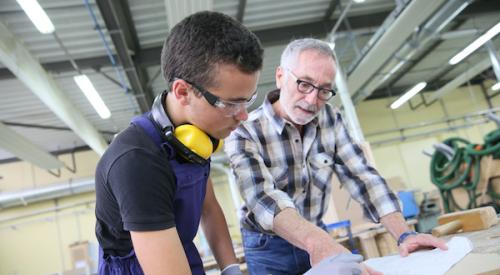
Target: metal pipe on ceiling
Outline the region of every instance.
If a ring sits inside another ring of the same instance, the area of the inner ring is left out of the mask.
[[[64,167],[64,163],[48,152],[39,146],[35,144],[30,140],[19,134],[15,131],[5,125],[4,123],[0,122],[0,147],[8,151],[20,159],[30,162],[35,165],[43,169],[56,169]]]
[[[86,179],[77,181],[51,185],[44,187],[21,191],[15,192],[4,192],[0,194],[0,209],[4,209],[17,206],[27,205],[33,203],[47,200],[76,195],[89,192],[93,192],[95,189],[94,179]]]
[[[88,0],[84,0],[85,4],[88,10],[94,24],[104,44],[111,62],[119,79],[120,84],[128,96],[132,106],[136,113],[142,113],[148,111],[153,98],[151,91],[145,87],[145,74],[141,74],[141,69],[135,63],[131,56],[140,50],[136,36],[136,32],[132,23],[128,24],[125,20],[129,18],[123,14],[126,7],[121,3],[127,1],[96,1],[110,37],[114,45],[118,59],[122,67],[122,71],[119,70],[100,26]],[[126,75],[132,89],[129,91],[122,73],[123,71]],[[130,92],[132,93],[139,108],[135,108]],[[135,41],[134,43],[127,41]]]
[[[351,63],[347,69],[347,75],[351,74],[358,66],[362,60],[367,54],[376,44],[387,31],[393,24],[401,13],[411,1],[407,0],[403,0],[397,4],[395,8],[387,17],[381,25],[375,32],[368,42],[366,44],[361,51],[361,55],[357,56]]]
[[[348,80],[348,88],[356,103],[369,95],[362,93],[362,88],[379,70],[393,54],[407,40],[417,27],[423,23],[443,5],[447,1],[443,0],[435,0],[431,1],[411,1],[401,12],[384,32],[374,45],[362,58],[349,75]]]
[[[55,81],[40,64],[34,56],[30,53],[19,39],[2,23],[0,23],[0,61],[42,101],[52,111],[86,143],[95,151],[99,154],[102,155],[107,147],[107,142],[94,126],[74,105],[69,98],[59,87]]]
[[[403,132],[410,131],[421,128],[427,128],[431,126],[448,123],[461,120],[467,121],[471,119],[471,118],[480,117],[488,118],[488,115],[494,113],[500,113],[500,107],[496,108],[488,109],[480,111],[468,113],[464,115],[449,117],[437,120],[419,123],[396,128],[383,130],[375,132],[367,133],[365,137],[370,138],[376,136],[389,134],[394,133],[399,133]]]
[[[458,76],[436,91],[427,99],[431,102],[436,100],[440,98],[459,87],[463,84],[490,67],[491,65],[491,61],[489,57],[484,59]],[[497,50],[497,55],[499,52]]]
[[[455,131],[468,128],[479,125],[489,123],[488,119],[480,119],[470,123],[466,123],[462,125],[456,126],[451,126],[440,129],[432,130],[421,133],[409,135],[405,135],[398,137],[379,140],[375,141],[371,141],[370,144],[372,147],[376,147],[385,145],[396,142],[402,142],[406,141],[410,139],[421,138],[426,137],[440,133],[446,133],[451,131]]]
[[[471,0],[453,0],[445,3],[422,27],[417,29],[409,39],[392,56],[381,69],[380,72],[367,81],[368,85],[364,85],[361,92],[355,95],[354,100],[356,103],[361,101],[370,95],[379,87],[389,80],[407,65],[413,64],[413,58],[423,50],[425,50],[427,45],[440,39],[440,31],[455,17],[468,5],[473,1]]]

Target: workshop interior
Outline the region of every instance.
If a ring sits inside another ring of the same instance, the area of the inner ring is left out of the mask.
[[[311,37],[328,42],[336,57],[335,95],[327,102],[340,111],[353,141],[359,145],[369,163],[380,173],[399,200],[406,223],[417,232],[448,238],[457,235],[469,237],[475,245],[470,255],[487,254],[485,267],[479,270],[472,259],[462,268],[455,266],[447,274],[500,274],[500,226],[497,221],[500,210],[500,13],[500,0],[117,0],[1,0],[0,9],[0,275],[29,274],[97,274],[99,247],[95,233],[95,169],[103,153],[114,138],[129,125],[133,118],[150,110],[155,98],[166,89],[167,82],[162,77],[160,56],[165,38],[173,26],[189,15],[206,10],[223,13],[241,23],[258,37],[264,50],[262,69],[257,87],[257,98],[247,111],[256,110],[264,101],[268,92],[276,88],[275,73],[286,45],[293,39]],[[354,253],[362,255],[365,260],[398,254],[397,241],[385,230],[365,217],[363,209],[335,176],[331,181],[331,198],[323,220],[330,235]],[[224,213],[235,252],[243,274],[247,274],[240,227],[241,209],[244,204],[227,155],[221,150],[211,156],[210,176],[216,197]],[[205,236],[200,229],[194,240],[207,274],[222,274]]]

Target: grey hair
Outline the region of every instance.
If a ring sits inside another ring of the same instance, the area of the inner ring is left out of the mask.
[[[283,52],[281,56],[280,65],[283,68],[290,68],[290,64],[291,65],[298,60],[297,59],[300,53],[306,50],[313,50],[330,57],[335,60],[334,54],[328,43],[318,39],[310,38],[304,38],[298,39],[293,41],[289,43]]]

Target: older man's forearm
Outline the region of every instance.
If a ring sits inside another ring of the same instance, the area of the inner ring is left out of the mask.
[[[393,212],[391,213],[386,215],[380,218],[380,221],[383,225],[388,231],[396,240],[405,232],[410,231],[410,229],[401,213],[402,212]]]
[[[317,226],[309,222],[299,215],[295,209],[291,208],[286,208],[279,213],[274,219],[273,230],[275,233],[295,246],[307,251],[310,256],[312,265],[314,265],[326,257],[344,252],[349,252],[346,248],[339,244],[326,232]]]

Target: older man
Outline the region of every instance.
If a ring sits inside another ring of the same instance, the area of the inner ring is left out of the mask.
[[[245,214],[241,222],[245,254],[250,274],[301,274],[321,261],[330,258],[332,265],[345,266],[352,271],[344,274],[377,273],[371,270],[366,271],[357,263],[361,261],[327,234],[322,219],[327,208],[331,190],[332,177],[335,173],[354,199],[361,203],[367,216],[375,222],[381,222],[398,241],[401,255],[405,255],[421,246],[433,246],[446,249],[444,242],[429,235],[416,233],[408,228],[401,214],[397,198],[389,189],[384,179],[367,162],[361,150],[351,139],[342,121],[340,112],[326,102],[335,95],[333,87],[336,72],[334,55],[327,43],[315,39],[299,39],[290,43],[283,52],[280,65],[276,70],[276,84],[278,89],[270,92],[262,105],[249,115],[249,119],[230,135],[226,142],[226,150],[242,196],[245,203],[243,210]]]

